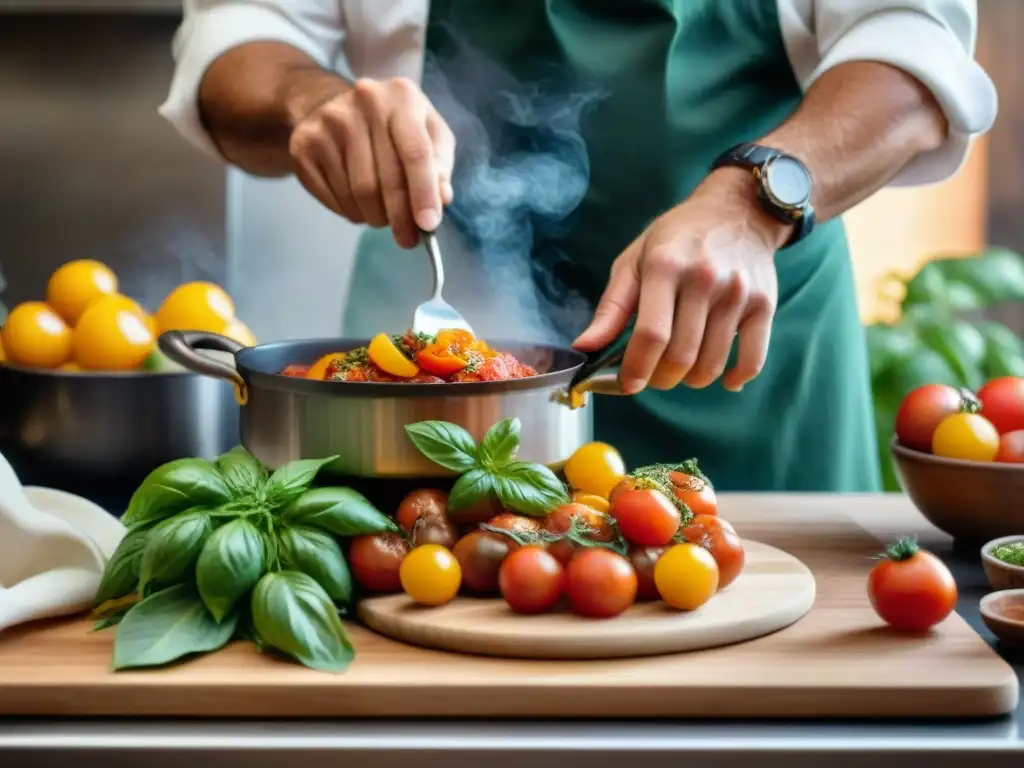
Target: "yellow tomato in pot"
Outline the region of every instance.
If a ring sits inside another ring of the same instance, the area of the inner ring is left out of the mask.
[[[118,282],[114,273],[103,264],[95,260],[81,259],[65,263],[52,274],[48,282],[46,292],[46,302],[70,325],[75,325],[89,305],[101,297],[116,294],[118,287]]]
[[[415,602],[430,606],[437,606],[448,602],[456,596],[460,587],[462,574],[459,562],[447,548],[436,544],[426,544],[414,548],[402,561],[399,572],[399,576],[402,588]]]
[[[139,368],[152,352],[155,345],[155,338],[146,319],[126,304],[123,297],[114,296],[94,302],[81,317],[72,334],[74,362],[84,370],[127,371]]]
[[[217,285],[207,282],[190,282],[175,288],[165,299],[155,314],[156,324],[161,334],[173,330],[190,331],[203,331],[224,334],[235,317],[235,306],[229,295]]]
[[[933,435],[932,442],[932,451],[934,455],[948,458],[981,462],[993,462],[999,451],[1000,437],[997,428],[983,416],[975,413],[956,413],[946,417],[940,422]]]
[[[419,367],[407,358],[395,344],[391,337],[384,333],[380,333],[371,340],[367,350],[368,357],[376,366],[386,373],[401,378],[411,378],[419,374]]]
[[[564,473],[570,485],[578,492],[595,495],[604,499],[608,498],[614,488],[624,477],[626,473],[625,463],[617,450],[607,443],[593,442],[584,445],[577,449],[564,466]]]
[[[59,314],[50,306],[42,302],[25,302],[13,308],[0,332],[0,339],[9,362],[30,367],[53,369],[67,361],[71,354],[71,330]]]

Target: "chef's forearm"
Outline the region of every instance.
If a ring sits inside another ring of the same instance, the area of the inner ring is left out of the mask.
[[[257,42],[242,45],[223,54],[207,69],[200,86],[198,99],[201,118],[206,129],[226,160],[252,174],[264,176],[283,176],[293,172],[288,148],[293,126],[319,104],[348,89],[348,84],[339,76],[325,70],[298,49],[277,42]]]
[[[887,184],[909,162],[920,154],[939,148],[946,139],[948,127],[945,115],[929,90],[911,75],[888,65],[874,62],[851,62],[836,67],[823,74],[810,88],[794,115],[760,142],[798,157],[808,166],[814,179],[813,204],[818,219],[823,220],[840,215]]]

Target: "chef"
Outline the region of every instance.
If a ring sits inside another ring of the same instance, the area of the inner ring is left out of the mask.
[[[554,318],[578,298],[589,308],[575,348],[591,352],[610,342],[636,317],[619,380],[630,397],[599,397],[595,411],[596,436],[619,447],[630,465],[696,456],[720,490],[869,491],[878,485],[878,463],[866,354],[841,214],[885,185],[920,185],[942,180],[960,168],[973,138],[989,129],[998,110],[994,85],[973,58],[978,3],[966,0],[186,0],[184,21],[175,39],[176,73],[162,113],[194,144],[255,176],[296,176],[316,203],[367,229],[359,244],[345,315],[345,334],[357,338],[400,329],[430,284],[413,266],[418,230],[452,225],[474,249],[491,256],[491,289],[515,290],[513,277],[533,279],[545,299],[532,306]],[[517,270],[506,239],[521,239],[540,267]],[[479,184],[498,179],[490,219]],[[555,218],[537,202],[562,189]],[[496,303],[468,317],[479,328]],[[530,164],[531,146],[555,165]],[[523,165],[507,178],[493,175],[514,161]],[[292,215],[281,209],[278,225],[287,229]]]

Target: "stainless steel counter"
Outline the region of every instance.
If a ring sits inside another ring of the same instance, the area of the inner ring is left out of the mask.
[[[95,759],[108,768],[144,764],[149,768],[221,766],[226,759],[243,758],[246,768],[302,764],[303,768],[344,765],[354,768],[407,768],[411,761],[419,768],[505,768],[528,765],[532,768],[621,766],[624,760],[635,759],[645,768],[695,768],[731,766],[785,766],[789,768],[917,766],[962,768],[965,759],[980,759],[979,768],[1024,767],[1024,710],[1010,717],[978,722],[695,722],[476,722],[382,721],[280,722],[207,721],[203,722],[10,720],[0,723],[0,766],[62,766],[69,760]],[[974,550],[956,551],[947,539],[908,507],[903,515],[880,518],[866,505],[861,524],[882,540],[912,533],[951,565],[961,592],[958,611],[990,641],[994,641],[981,624],[976,603],[987,587]],[[997,648],[1022,677],[1024,673],[1024,653]]]

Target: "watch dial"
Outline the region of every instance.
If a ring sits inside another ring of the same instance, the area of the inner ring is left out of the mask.
[[[794,207],[802,205],[808,200],[811,190],[811,179],[806,171],[799,162],[787,157],[778,157],[770,166],[768,170],[767,186],[771,193],[782,205]]]

